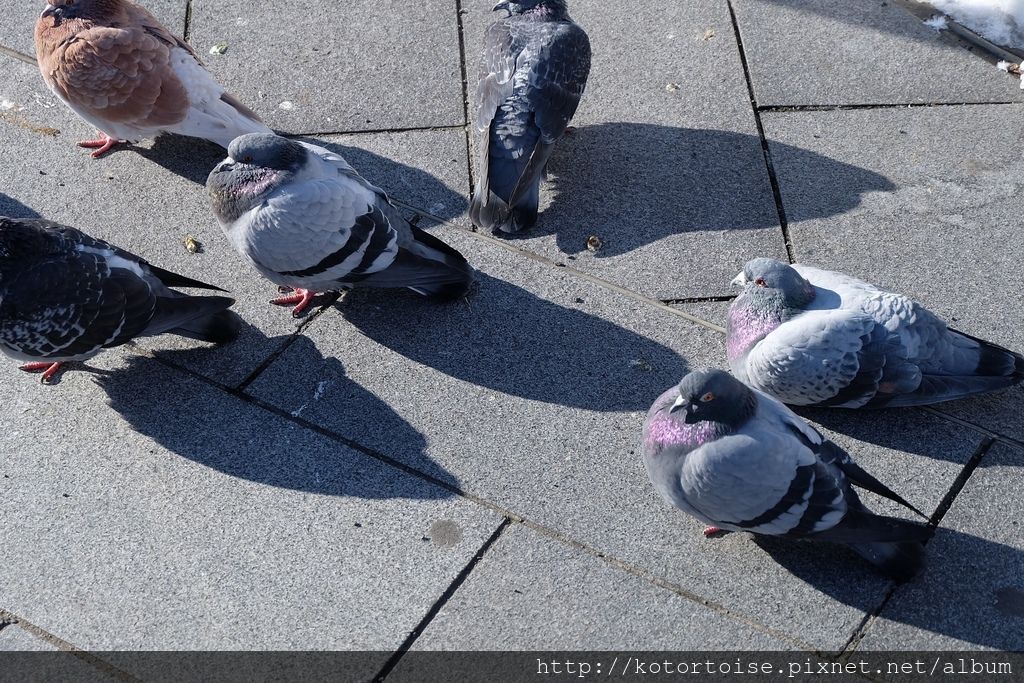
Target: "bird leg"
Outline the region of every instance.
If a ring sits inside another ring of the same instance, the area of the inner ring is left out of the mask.
[[[300,288],[290,288],[281,286],[278,291],[286,295],[271,300],[270,304],[282,306],[294,305],[292,312],[293,317],[300,317],[310,306],[313,300],[320,293]]]
[[[577,132],[578,128],[574,126],[567,126],[564,131],[564,135],[567,136],[571,136],[575,134]]]
[[[704,538],[713,538],[723,536],[729,532],[718,527],[713,526],[709,526],[704,529],[703,534]]]
[[[113,147],[121,142],[121,141],[111,137],[101,131],[98,131],[99,139],[83,141],[78,143],[78,146],[91,149],[95,148],[95,151],[90,155],[94,158],[99,158]]]
[[[20,370],[31,373],[41,373],[40,382],[44,384],[50,384],[52,379],[58,372],[63,364],[62,362],[32,362],[20,366]]]

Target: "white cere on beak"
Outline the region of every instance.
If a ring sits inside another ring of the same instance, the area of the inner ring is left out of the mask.
[[[686,403],[686,399],[681,395],[680,395],[673,404],[670,409],[670,412],[673,412],[681,407]]]
[[[741,271],[731,282],[730,284],[734,286],[741,287],[745,286],[749,282],[744,272]]]

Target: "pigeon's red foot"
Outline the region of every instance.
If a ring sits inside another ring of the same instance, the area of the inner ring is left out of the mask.
[[[574,134],[578,131],[577,127],[573,126],[567,126],[564,131],[564,135],[569,136],[575,135]]]
[[[101,131],[97,131],[100,137],[94,140],[90,140],[79,142],[77,146],[96,150],[90,155],[94,158],[98,158],[122,141],[110,137]]]
[[[710,526],[704,529],[703,534],[705,538],[713,538],[718,537],[724,535],[729,532],[718,527]]]
[[[23,365],[19,368],[23,371],[31,373],[41,373],[40,382],[44,384],[50,384],[52,379],[59,371],[62,365],[62,362],[31,362]]]
[[[283,293],[290,292],[290,294],[273,299],[270,303],[276,305],[283,306],[294,305],[292,312],[293,317],[300,317],[310,306],[313,300],[319,293],[299,288],[294,289],[286,287],[279,287],[279,291]]]

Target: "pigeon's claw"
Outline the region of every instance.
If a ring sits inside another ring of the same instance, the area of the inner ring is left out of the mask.
[[[59,371],[62,365],[62,362],[32,362],[20,366],[20,370],[31,373],[41,373],[40,382],[44,384],[50,384],[52,379]]]
[[[313,300],[319,293],[300,288],[290,290],[292,293],[271,300],[270,304],[282,306],[294,305],[292,312],[293,317],[300,317],[310,306]]]
[[[714,538],[722,536],[728,533],[727,531],[715,526],[709,526],[704,529],[703,534],[704,538]]]
[[[108,151],[121,142],[120,141],[105,134],[100,131],[99,134],[100,137],[94,140],[81,141],[77,145],[81,147],[96,150],[90,155],[94,158],[99,158]]]

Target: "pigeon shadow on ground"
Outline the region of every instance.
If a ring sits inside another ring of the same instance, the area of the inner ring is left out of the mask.
[[[131,356],[125,367],[95,380],[108,395],[108,403],[133,429],[178,455],[228,475],[272,486],[317,494],[377,499],[397,498],[436,499],[452,497],[454,493],[409,476],[397,476],[397,471],[366,454],[346,449],[345,445],[322,438],[306,438],[313,433],[305,425],[292,423],[286,418],[192,379],[148,356]],[[379,398],[348,379],[339,360],[323,357],[304,336],[295,340],[289,352],[300,354],[300,363],[320,365],[320,381],[309,389],[311,403],[330,385],[347,396],[345,404],[333,407],[372,422],[415,453],[425,452],[425,438]],[[424,455],[409,464],[457,486],[459,480]],[[191,355],[189,351],[160,351],[161,360],[172,364]],[[290,415],[301,419],[305,406]]]
[[[579,127],[576,132],[560,141],[549,163],[549,187],[555,194],[533,229],[521,234],[521,240],[554,234],[562,253],[575,254],[585,250],[589,235],[598,235],[604,243],[596,258],[615,257],[672,235],[694,231],[735,230],[778,227],[758,136],[718,130],[692,129],[633,123],[606,123]],[[894,190],[896,186],[879,174],[803,149],[772,143],[807,171],[808,186],[786,190],[821,198],[809,210],[799,209],[787,218],[793,221],[837,215],[857,207],[865,193]]]
[[[23,204],[19,201],[8,195],[0,192],[0,216],[4,216],[12,218],[41,218],[40,214],[31,208]]]
[[[202,139],[170,134],[165,134],[157,137],[150,146],[137,146],[131,147],[141,156],[175,174],[204,186],[208,176],[215,166],[226,158],[227,154],[226,150],[215,143]]]
[[[1005,650],[1020,650],[1024,645],[1020,624],[1024,611],[1019,604],[1007,602],[1006,595],[1024,595],[1019,573],[1024,564],[1024,551],[963,532],[940,527],[926,546],[926,568],[914,581],[896,587],[896,593],[881,614],[886,619],[981,646]],[[847,548],[820,542],[795,542],[780,538],[755,536],[754,542],[792,575],[840,602],[866,612],[873,612],[881,605],[887,580],[876,572],[871,565]]]
[[[355,289],[338,306],[345,318],[365,335],[397,353],[460,380],[521,398],[600,412],[647,410],[654,399],[688,372],[687,361],[670,348],[585,311],[587,301],[578,299],[579,308],[568,308],[539,297],[511,283],[478,272],[479,289],[466,300],[445,304],[432,304],[417,296]]]

